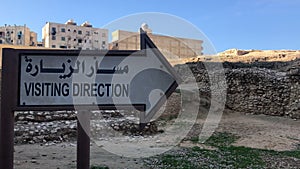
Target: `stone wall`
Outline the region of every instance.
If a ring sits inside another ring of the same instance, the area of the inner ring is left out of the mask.
[[[262,67],[258,68],[244,63],[223,63],[227,86],[226,108],[245,113],[273,115],[280,116],[288,116],[292,118],[299,119],[300,117],[300,84],[299,86],[300,77],[299,70],[295,69],[290,71],[281,71],[277,70],[278,66],[272,67],[274,65],[279,65],[272,63],[264,63],[267,68],[273,67],[273,70]],[[198,83],[201,97],[205,97],[210,96],[210,84],[208,75],[204,64],[200,62],[189,64]]]

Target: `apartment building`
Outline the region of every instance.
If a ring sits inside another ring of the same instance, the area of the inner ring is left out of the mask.
[[[94,28],[89,22],[85,22],[81,25],[77,25],[73,20],[68,20],[65,24],[48,22],[45,25],[42,30],[42,38],[44,47],[48,48],[69,49],[80,49],[93,50],[108,49],[108,30],[106,29]]]
[[[34,32],[29,29],[26,25],[22,26],[13,25],[13,26],[10,25],[0,26],[0,44],[18,45],[25,46],[36,46],[37,44],[37,33]]]
[[[143,29],[148,35],[155,44],[164,54],[164,55],[172,57],[171,55],[181,58],[185,58],[194,57],[202,54],[203,49],[202,45],[203,41],[202,40],[183,38],[177,37],[163,36],[165,35],[152,34],[152,31],[147,24],[143,24],[142,27]],[[121,50],[139,50],[140,48],[140,39],[139,32],[133,32],[121,30],[117,30],[112,33],[112,41],[110,44],[110,49]]]

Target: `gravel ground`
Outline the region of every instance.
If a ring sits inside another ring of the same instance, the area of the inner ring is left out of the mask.
[[[281,151],[292,150],[300,146],[300,130],[299,132],[300,123],[292,119],[281,117],[272,117],[264,115],[247,115],[227,111],[223,115],[221,122],[216,132],[228,132],[239,136],[239,139],[232,145]],[[70,142],[59,143],[51,142],[36,144],[19,144],[15,146],[15,168],[24,169],[42,168],[53,169],[74,168],[76,165],[76,142]],[[166,166],[161,166],[158,161],[163,159],[159,156],[152,159],[132,158],[128,158],[112,154],[103,149],[103,147],[92,144],[91,149],[91,165],[104,165],[110,168],[166,168]],[[227,153],[219,151],[208,146],[198,145],[187,140],[199,134],[203,121],[201,116],[185,141],[168,152],[170,154],[180,154],[184,156],[189,151],[188,147],[198,146],[208,150],[212,150],[216,151],[215,155],[221,158]],[[263,158],[268,168],[299,168],[300,166],[299,159],[291,157],[271,156],[265,155]],[[212,168],[216,167],[223,168],[230,168],[230,165],[223,165],[213,161],[204,156],[204,154],[199,152],[199,154],[187,160],[205,165]],[[146,137],[126,136],[128,140],[134,141],[145,140]]]

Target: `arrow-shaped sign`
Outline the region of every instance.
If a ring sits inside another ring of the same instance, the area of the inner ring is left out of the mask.
[[[164,102],[169,95],[175,90],[179,83],[179,79],[171,66],[147,35],[146,33],[141,30],[140,38],[141,50],[111,50],[89,51],[67,50],[37,50],[15,49],[3,49],[2,72],[2,98],[1,110],[0,153],[1,157],[0,162],[0,168],[13,169],[13,111],[34,110],[78,110],[78,129],[77,168],[89,168],[89,151],[90,143],[88,135],[89,131],[88,115],[81,110],[89,110],[97,108],[104,109],[122,109],[130,107],[135,107],[144,111],[141,117],[141,124],[149,122],[156,112]]]
[[[179,83],[179,79],[175,71],[146,33],[141,30],[140,37],[140,42],[141,50],[124,50],[88,51],[58,50],[53,51],[49,50],[17,50],[16,54],[20,56],[19,59],[20,64],[19,71],[19,90],[18,109],[29,107],[33,108],[36,107],[58,108],[62,109],[74,106],[87,106],[96,105],[103,109],[109,109],[113,108],[122,109],[131,105],[135,107],[143,107],[145,113],[141,115],[141,123],[149,122],[156,112],[164,102],[169,95],[175,90]]]

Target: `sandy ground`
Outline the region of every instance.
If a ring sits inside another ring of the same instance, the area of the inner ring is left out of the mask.
[[[241,138],[234,144],[238,146],[244,146],[256,148],[269,149],[281,151],[294,149],[300,145],[300,122],[289,118],[268,116],[264,115],[247,115],[225,111],[222,117],[222,119],[216,131],[221,132],[228,132],[236,134]],[[62,143],[45,146],[45,145],[42,146],[37,144],[25,145],[15,145],[15,169],[41,169],[45,168],[50,169],[61,169],[76,168],[76,142],[72,143]],[[125,168],[143,168],[142,159],[137,159],[121,157],[107,152],[94,144],[91,145],[91,165],[97,165],[104,164],[114,169]],[[191,133],[197,135],[201,129],[204,120],[201,117],[197,122],[199,127],[194,127]],[[187,141],[180,146],[191,146]]]
[[[74,142],[72,143],[61,143],[47,146],[43,146],[35,144],[27,145],[21,145],[15,146],[15,168],[18,169],[67,169],[76,168],[76,143]],[[143,168],[142,163],[140,159],[134,159],[117,156],[106,151],[93,144],[91,146],[91,159],[90,161],[91,165],[105,165],[111,168],[129,168],[127,169],[136,168]]]
[[[283,62],[295,60],[300,58],[300,51],[298,50],[250,50],[232,49],[228,49],[228,50],[221,52],[216,55],[207,56],[203,55],[197,57],[184,59],[183,61],[186,62],[194,62],[199,60],[202,61],[220,61],[239,62],[244,62],[246,63],[250,61],[256,61],[254,60],[263,61],[273,61],[271,62],[277,61],[281,61]],[[238,52],[242,52],[239,55]]]
[[[299,120],[294,120],[289,118],[269,116],[263,115],[241,115],[236,113],[234,114],[229,114],[225,115],[226,119],[220,125],[217,131],[227,131],[239,135],[241,138],[233,145],[240,146],[244,146],[248,147],[266,149],[280,151],[292,150],[300,146],[300,124]]]

